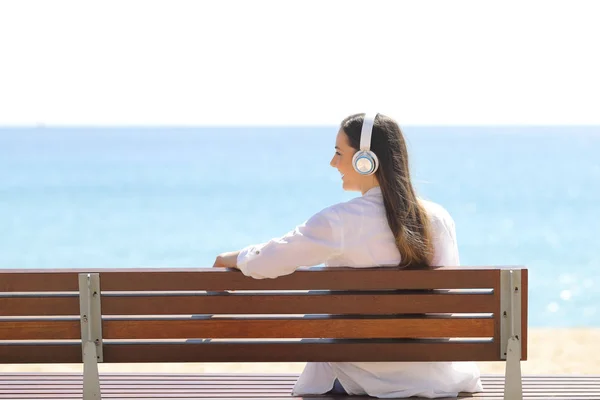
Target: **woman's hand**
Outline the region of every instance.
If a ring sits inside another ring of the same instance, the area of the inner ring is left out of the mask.
[[[222,253],[217,256],[215,261],[212,268],[237,268],[237,258],[239,254],[239,251],[230,252]]]

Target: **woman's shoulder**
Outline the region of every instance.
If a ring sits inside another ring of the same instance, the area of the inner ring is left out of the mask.
[[[374,213],[384,212],[383,202],[380,196],[378,198],[374,196],[358,196],[332,205],[327,208],[328,211],[335,213],[338,215],[353,215],[358,213],[368,215]]]
[[[351,218],[354,216],[365,216],[367,215],[384,213],[383,203],[381,202],[373,201],[373,199],[368,199],[363,196],[358,196],[358,197],[332,204],[322,209],[314,215],[314,217],[321,218],[326,218],[330,220],[340,221],[342,219]]]
[[[454,220],[448,210],[440,204],[434,202],[426,199],[419,198],[419,202],[423,205],[431,223],[435,226],[440,224],[447,228],[454,228]]]
[[[345,201],[332,204],[323,208],[319,212],[315,213],[313,217],[318,217],[330,219],[332,218],[337,219],[343,214],[347,212],[349,208],[352,208],[352,204],[353,200],[348,200],[350,201]]]

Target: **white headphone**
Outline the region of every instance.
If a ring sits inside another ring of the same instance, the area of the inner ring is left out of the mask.
[[[379,162],[377,156],[370,149],[372,131],[377,114],[373,114],[371,115],[365,114],[362,126],[360,141],[360,150],[357,151],[353,157],[352,162],[354,168],[360,175],[372,175],[377,170]]]

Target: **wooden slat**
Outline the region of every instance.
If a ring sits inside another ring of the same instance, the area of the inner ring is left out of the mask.
[[[302,268],[292,274],[272,279],[255,279],[244,276],[239,270],[215,269],[201,269],[185,271],[154,270],[148,269],[142,274],[138,271],[113,270],[100,273],[101,290],[114,291],[151,290],[203,290],[212,291],[235,290],[376,290],[407,289],[458,289],[491,288],[495,280],[499,280],[499,269],[487,269],[459,270],[442,268],[434,271],[420,270],[405,270],[393,267],[367,268],[343,268],[339,267],[321,268]]]
[[[38,364],[43,363],[82,363],[82,348],[80,343],[44,343],[28,344],[27,342],[7,344],[0,342],[0,358],[1,362],[6,364],[21,363],[34,363]],[[4,371],[2,374],[5,375]]]
[[[100,273],[103,290],[125,291],[134,290],[207,290],[211,291],[228,290],[359,290],[382,289],[454,289],[489,288],[493,286],[493,281],[498,280],[500,267],[468,267],[442,267],[435,270],[405,270],[394,267],[360,268],[325,267],[299,268],[292,274],[274,279],[258,280],[244,276],[240,271],[217,268],[190,268],[186,269],[156,268],[123,269],[119,268],[93,269],[7,269],[0,269],[0,292],[53,291],[78,291],[77,273]],[[314,277],[315,273],[319,273],[318,278]]]
[[[328,292],[304,294],[271,294],[214,292],[205,293],[187,294],[147,292],[130,292],[126,294],[112,292],[102,293],[102,310],[104,315],[183,314],[321,314],[389,314],[412,313],[492,313],[495,309],[494,295],[490,293],[445,293],[435,294],[419,293],[405,294],[392,291],[386,293],[361,291],[344,293]],[[68,294],[38,294],[15,296],[0,295],[0,316],[58,316],[79,314],[79,304],[78,293],[73,292]]]
[[[70,294],[61,294],[49,295],[41,293],[37,295],[27,296],[0,296],[0,316],[51,316],[74,315],[79,315],[79,302],[78,293],[74,292]]]
[[[325,292],[318,294],[281,294],[215,293],[200,293],[192,295],[177,295],[143,294],[118,295],[109,293],[102,294],[102,311],[104,315],[185,314],[383,314],[422,313],[491,313],[495,311],[497,301],[493,294],[474,294],[448,293],[432,294],[422,293],[418,294],[382,293],[367,292],[363,293],[337,293]]]
[[[81,339],[81,334],[79,317],[75,318],[63,317],[55,317],[57,318],[35,319],[8,319],[6,318],[0,319],[0,340],[34,340],[55,339],[59,340],[64,339]]]
[[[455,341],[429,341],[393,340],[372,342],[356,340],[336,340],[322,341],[253,343],[249,342],[209,342],[192,341],[185,343],[143,342],[105,343],[103,349],[104,361],[114,363],[147,362],[293,362],[316,361],[483,361],[494,361],[495,346],[493,342]]]
[[[413,361],[420,359],[427,361],[493,361],[494,344],[490,341],[402,340],[378,340],[370,342],[363,340],[323,340],[250,342],[228,341],[190,341],[185,342],[113,341],[104,342],[104,363],[135,362],[293,362],[314,361]],[[25,342],[8,345],[0,344],[0,359],[5,363],[81,363],[81,347],[79,343],[63,344],[29,344]]]
[[[263,314],[373,314],[428,313],[492,313],[495,309],[494,293],[450,293],[443,291],[438,294],[395,291],[375,292],[364,291],[339,293],[326,291],[303,294],[271,293],[262,294],[258,293],[199,292],[194,294],[150,292],[110,292],[102,294],[102,310],[104,315],[142,315],[150,312],[155,315],[164,314],[243,314],[248,313]],[[54,294],[34,293],[23,295],[0,295],[0,316],[46,316],[79,315],[78,292]]]
[[[395,318],[368,317],[360,318],[342,317],[338,318],[328,317],[278,318],[214,318],[203,316],[184,317],[132,319],[104,319],[102,327],[103,337],[107,339],[168,339],[191,338],[396,338],[400,337],[407,338],[470,337],[492,337],[494,333],[494,320],[490,318],[480,318],[476,317],[462,318],[433,317]]]
[[[78,277],[77,272],[84,272],[84,270],[32,270],[26,269],[24,270],[0,269],[0,292],[51,292],[78,291]]]

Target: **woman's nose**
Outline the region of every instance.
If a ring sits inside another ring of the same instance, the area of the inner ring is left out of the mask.
[[[332,158],[330,162],[330,166],[335,168],[337,164],[337,161],[335,156],[333,157]]]

